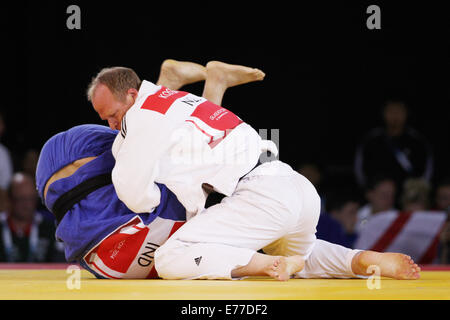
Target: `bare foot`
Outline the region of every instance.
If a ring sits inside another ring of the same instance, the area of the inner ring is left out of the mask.
[[[304,267],[304,259],[297,255],[296,256],[282,257],[284,256],[275,257],[274,261],[273,261],[272,265],[267,266],[266,273],[271,277],[277,280],[284,281],[288,281],[293,273],[300,272]]]
[[[352,268],[355,274],[364,275],[372,275],[366,272],[370,265],[376,266],[380,268],[381,276],[397,279],[406,279],[411,280],[420,278],[420,267],[407,255],[399,253],[383,253],[372,251],[362,251],[353,257]]]
[[[162,85],[169,88],[173,90],[177,90],[183,86],[192,83],[198,82],[206,79],[206,68],[203,66],[195,63],[175,60],[171,59],[167,59],[162,63],[160,73],[159,79],[157,83],[158,85]]]
[[[206,65],[207,79],[213,79],[218,82],[223,83],[226,88],[231,87],[250,82],[256,81],[260,81],[264,79],[265,75],[261,70],[255,68],[245,67],[246,66],[227,64],[222,62],[216,61],[211,61]]]

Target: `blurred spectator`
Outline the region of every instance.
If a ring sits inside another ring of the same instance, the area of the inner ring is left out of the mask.
[[[439,263],[444,264],[450,264],[450,221],[447,220],[440,234],[439,242]]]
[[[7,198],[6,191],[9,186],[13,172],[13,168],[11,156],[9,151],[4,145],[0,143],[0,211],[6,210]],[[0,139],[1,139],[6,129],[4,119],[2,114],[0,111]]]
[[[60,243],[55,240],[55,226],[54,221],[47,219],[39,212],[36,209],[38,198],[34,182],[31,176],[23,173],[16,173],[13,176],[8,192],[8,196],[11,204],[8,212],[0,212],[0,261],[7,262],[65,262],[63,249]]]
[[[430,203],[429,194],[430,196],[431,187],[429,183],[425,179],[419,178],[410,178],[405,181],[401,197],[401,209],[406,212],[424,211],[429,209]]]
[[[37,164],[39,157],[39,152],[34,149],[28,149],[25,153],[22,159],[21,164],[22,172],[28,175],[33,178],[34,184],[35,182],[35,177]],[[38,200],[37,209],[44,217],[54,220],[54,216],[53,215],[40,200],[39,202]]]
[[[317,190],[319,188],[322,178],[322,174],[320,169],[318,165],[313,163],[312,163],[307,162],[302,164],[297,167],[297,171],[302,175],[306,177],[314,186]]]
[[[394,180],[387,176],[379,175],[373,177],[367,185],[365,196],[367,203],[359,209],[357,216],[356,231],[359,233],[369,218],[375,214],[386,211],[394,210],[395,204],[395,200],[397,189]]]
[[[383,110],[384,127],[371,130],[363,139],[357,148],[355,157],[354,168],[356,177],[359,184],[362,188],[366,187],[369,180],[375,175],[381,172],[391,175],[394,179],[397,185],[397,189],[400,191],[403,185],[404,180],[410,177],[421,177],[430,182],[433,173],[434,167],[432,150],[431,146],[425,138],[415,130],[407,125],[408,111],[406,104],[402,101],[398,100],[390,100],[385,103]]]
[[[407,212],[396,210],[389,210],[391,211],[381,212],[371,217],[365,224],[358,234],[358,237],[354,244],[354,248],[358,249],[379,251],[380,252],[399,252],[411,256],[413,260],[420,264],[439,263],[439,247],[440,243],[439,238],[447,220],[447,215],[443,212],[417,211],[411,212]]]
[[[352,248],[357,236],[355,229],[357,218],[357,213],[360,206],[359,200],[355,194],[356,193],[349,192],[337,191],[327,195],[327,203],[325,212],[321,213],[317,227],[317,238]]]
[[[28,149],[30,150],[27,150],[23,158],[22,163],[22,171],[35,179],[35,177],[36,169],[39,157],[39,152],[33,149]]]
[[[439,262],[443,264],[450,264],[450,178],[447,177],[437,183],[435,190],[434,203],[434,209],[447,212],[448,217],[447,221],[442,230],[440,235],[439,252]]]
[[[435,190],[434,205],[434,209],[448,212],[450,215],[450,178],[447,178],[437,183]]]
[[[441,245],[445,239],[440,241],[441,230],[445,227],[447,216],[444,212],[428,212],[430,187],[426,180],[418,178],[410,178],[405,181],[402,193],[400,198],[401,210],[394,209],[394,201],[395,185],[393,181],[385,178],[380,178],[373,189],[367,193],[370,203],[376,204],[380,213],[373,214],[359,225],[357,238],[354,245],[358,249],[386,252],[400,252],[411,256],[416,262],[421,264],[438,263],[440,259],[440,252],[446,248]]]

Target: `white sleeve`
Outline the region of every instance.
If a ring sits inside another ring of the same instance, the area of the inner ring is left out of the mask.
[[[160,204],[160,191],[158,187],[154,182],[158,172],[158,165],[157,161],[164,145],[161,138],[165,134],[157,135],[154,133],[158,131],[158,125],[152,126],[159,121],[138,112],[137,114],[131,114],[127,113],[127,130],[125,139],[121,134],[117,136],[113,146],[113,154],[116,160],[115,166],[112,172],[112,180],[119,199],[124,202],[129,209],[137,213],[142,213],[151,212]]]

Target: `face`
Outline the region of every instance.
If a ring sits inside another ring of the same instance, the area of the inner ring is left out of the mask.
[[[17,179],[12,182],[11,199],[12,210],[11,213],[15,218],[22,220],[26,220],[30,219],[34,216],[37,205],[37,193],[35,189],[34,184],[32,180],[24,176],[16,178]]]
[[[36,171],[36,169],[39,157],[39,153],[37,151],[33,150],[29,150],[26,154],[23,161],[23,167],[24,171],[30,174],[34,175],[34,174]]]
[[[447,185],[439,187],[436,193],[436,202],[437,208],[441,210],[445,210],[450,207],[450,185]]]
[[[390,209],[394,206],[396,189],[395,182],[387,180],[381,182],[372,190],[367,193],[367,197],[372,206],[374,212],[378,212],[385,211]]]
[[[386,123],[388,127],[402,127],[405,125],[407,118],[407,111],[405,105],[401,103],[390,103],[390,104],[386,106],[386,108],[384,112],[384,118]]]
[[[115,130],[121,130],[121,125],[122,119],[125,114],[128,110],[134,103],[137,96],[137,90],[133,89],[129,89],[126,96],[124,100],[117,99],[109,89],[108,87],[102,84],[98,84],[93,93],[92,102],[93,106],[96,111],[99,115],[102,120],[108,121],[109,127]]]
[[[335,218],[339,221],[348,233],[349,233],[353,232],[355,225],[357,221],[357,215],[359,207],[359,202],[349,201],[339,210],[333,211],[332,213]]]

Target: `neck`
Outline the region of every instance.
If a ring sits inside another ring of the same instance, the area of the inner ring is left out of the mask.
[[[403,127],[391,126],[393,127],[387,127],[387,134],[390,136],[400,136],[403,132],[404,131]]]
[[[389,210],[391,210],[386,208],[376,207],[372,206],[372,213],[374,214],[376,213],[385,211]]]

